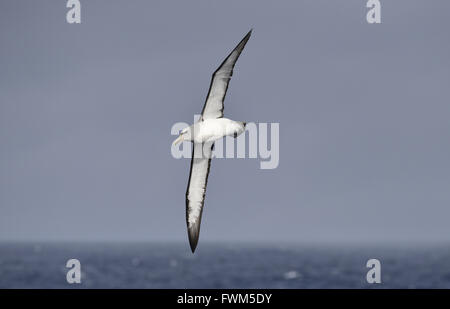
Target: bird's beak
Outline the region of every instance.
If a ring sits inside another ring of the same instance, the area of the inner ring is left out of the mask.
[[[176,141],[175,139],[172,145],[176,145],[184,140],[184,138],[182,134],[181,134],[177,137]]]

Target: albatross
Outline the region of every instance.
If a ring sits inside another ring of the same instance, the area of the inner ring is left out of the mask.
[[[225,59],[213,74],[205,103],[200,117],[198,121],[190,126],[182,130],[173,145],[186,141],[193,142],[190,172],[186,194],[186,219],[189,241],[192,252],[194,253],[199,239],[201,221],[210,166],[212,153],[215,141],[226,136],[231,136],[236,137],[245,131],[245,122],[231,120],[223,117],[224,105],[224,100],[233,71],[235,64],[251,35],[252,29],[247,34]]]

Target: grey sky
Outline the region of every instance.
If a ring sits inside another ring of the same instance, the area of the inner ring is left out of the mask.
[[[449,100],[450,64],[450,2],[445,0],[423,1],[382,1],[382,25],[368,25],[365,19],[365,0],[327,1],[128,1],[82,0],[82,25],[68,25],[65,20],[65,1],[9,1],[0,2],[0,240],[80,240],[187,241],[185,222],[185,194],[190,161],[172,159],[170,127],[177,121],[192,122],[193,115],[201,111],[212,73],[237,42],[253,27],[253,35],[237,64],[225,104],[225,116],[236,120],[280,123],[280,164],[277,170],[259,170],[259,160],[213,160],[211,168],[200,241],[285,241],[308,242],[373,241],[450,241],[450,104]]]

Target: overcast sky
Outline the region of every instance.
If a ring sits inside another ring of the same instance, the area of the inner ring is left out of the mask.
[[[236,66],[225,103],[225,117],[251,122],[278,122],[280,126],[280,164],[276,170],[260,170],[258,159],[216,159],[212,163],[199,241],[358,242],[450,241],[450,12],[450,2],[446,0],[423,1],[382,1],[382,25],[367,24],[365,0],[327,1],[205,1],[82,0],[82,24],[66,24],[66,1],[8,1],[0,2],[0,240],[62,240],[187,241],[185,221],[185,195],[190,159],[173,159],[170,148],[173,139],[170,130],[175,122],[192,122],[193,115],[201,112],[212,73],[251,27],[255,30]]]

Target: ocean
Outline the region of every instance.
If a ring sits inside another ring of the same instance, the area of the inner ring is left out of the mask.
[[[401,247],[315,246],[242,244],[237,245],[200,243],[197,252],[193,255],[186,244],[73,243],[69,244],[55,243],[2,243],[0,247],[0,288],[145,288],[286,288],[290,289],[317,288],[335,289],[340,288],[450,288],[450,246]],[[81,266],[81,284],[69,284],[66,279],[66,262],[70,259],[79,259]],[[369,270],[366,266],[367,260],[377,258],[381,264],[381,283],[368,284],[365,276]]]

